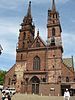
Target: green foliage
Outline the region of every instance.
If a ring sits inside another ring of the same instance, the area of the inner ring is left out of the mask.
[[[0,74],[0,85],[3,85],[4,79],[4,77],[6,73],[6,71],[2,71],[1,69]]]

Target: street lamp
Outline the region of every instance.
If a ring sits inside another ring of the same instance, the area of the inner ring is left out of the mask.
[[[3,49],[0,43],[0,56],[2,52],[1,52]]]

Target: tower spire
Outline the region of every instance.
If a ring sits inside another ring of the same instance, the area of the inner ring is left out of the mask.
[[[52,0],[52,11],[56,11],[55,0]]]
[[[28,16],[32,17],[31,16],[31,1],[29,1],[29,5],[27,15]]]

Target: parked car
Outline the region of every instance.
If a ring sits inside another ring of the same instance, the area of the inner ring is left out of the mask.
[[[5,93],[9,93],[10,95],[10,92],[8,88],[5,88],[1,91],[4,92],[5,90]]]
[[[11,92],[9,93],[14,95],[16,92],[15,88],[8,88],[8,90]]]
[[[3,89],[2,92],[5,91],[5,93],[8,93],[14,95],[16,92],[15,88],[5,88],[7,89]]]

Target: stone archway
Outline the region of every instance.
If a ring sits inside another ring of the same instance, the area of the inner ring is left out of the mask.
[[[39,85],[40,81],[38,77],[37,76],[33,76],[30,81],[31,81],[32,85],[32,93],[37,94],[39,94]]]

